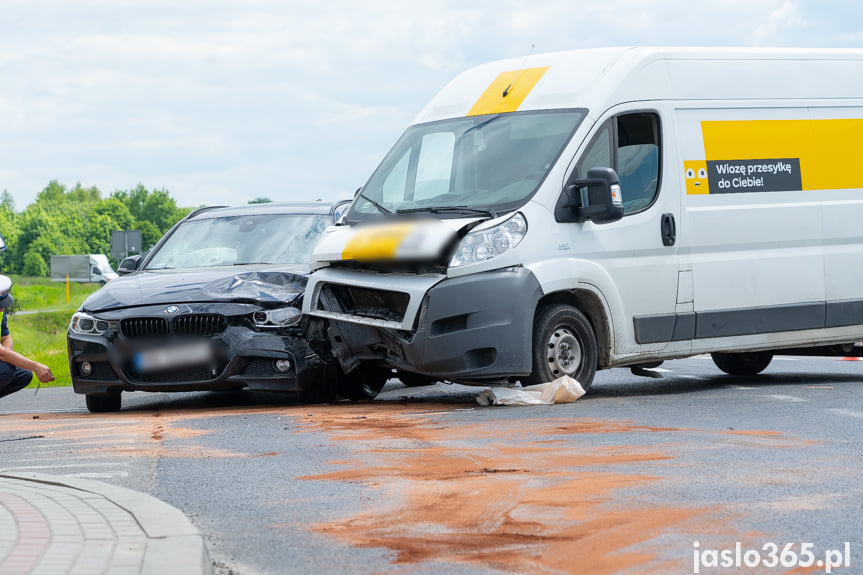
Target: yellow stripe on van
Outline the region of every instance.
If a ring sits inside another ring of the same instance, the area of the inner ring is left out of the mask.
[[[416,227],[416,223],[408,222],[406,223],[397,223],[358,229],[356,233],[347,243],[342,253],[342,260],[370,261],[375,260],[387,260],[394,259],[399,246],[406,236]]]
[[[863,188],[863,171],[856,169],[863,154],[863,146],[860,142],[860,135],[863,131],[863,119],[803,119],[797,120],[707,121],[701,122],[706,161],[751,160],[782,158],[799,158],[801,184],[803,190]]]
[[[511,112],[516,111],[541,78],[550,67],[542,67],[510,71],[499,74],[468,112],[467,116],[471,116]]]

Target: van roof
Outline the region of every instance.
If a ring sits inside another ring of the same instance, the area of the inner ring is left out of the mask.
[[[619,47],[557,52],[490,62],[465,71],[448,84],[421,112],[413,122],[418,123],[498,111],[511,111],[513,101],[517,110],[587,108],[594,117],[613,105],[625,102],[655,100],[750,100],[777,99],[789,100],[863,98],[863,50],[851,49],[634,47]]]

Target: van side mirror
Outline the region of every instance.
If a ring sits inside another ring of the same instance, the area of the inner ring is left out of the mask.
[[[605,167],[594,167],[589,170],[586,178],[578,179],[566,186],[555,208],[556,221],[564,221],[583,222],[589,220],[597,224],[614,222],[622,218],[623,214],[622,196],[618,176],[613,169]]]
[[[123,275],[131,273],[135,271],[139,268],[142,259],[142,255],[132,255],[134,256],[129,256],[123,259],[118,267],[117,272],[119,275]]]

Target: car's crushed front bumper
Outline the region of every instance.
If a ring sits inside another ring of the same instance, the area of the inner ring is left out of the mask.
[[[301,393],[318,383],[324,376],[325,363],[302,337],[258,332],[243,327],[229,326],[221,333],[211,337],[130,341],[112,341],[102,336],[70,333],[67,338],[70,371],[74,392],[84,394],[101,394],[122,391],[196,391],[246,388],[260,390]],[[146,352],[151,357],[165,356],[171,359],[160,366],[147,365],[139,360]],[[192,354],[183,358],[186,349],[210,349],[209,357],[199,357]]]

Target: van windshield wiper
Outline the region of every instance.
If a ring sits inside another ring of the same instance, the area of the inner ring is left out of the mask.
[[[496,211],[492,208],[488,207],[484,208],[476,208],[465,206],[429,206],[427,207],[421,207],[398,209],[395,213],[454,213],[487,215],[491,220],[497,217]]]
[[[494,121],[502,117],[502,114],[498,114],[486,120],[472,126],[463,132],[460,136],[461,139],[467,134],[472,131],[477,130],[483,128]]]
[[[367,195],[361,190],[357,192],[358,196],[364,199],[370,203],[382,214],[391,215],[393,211],[391,211]]]

